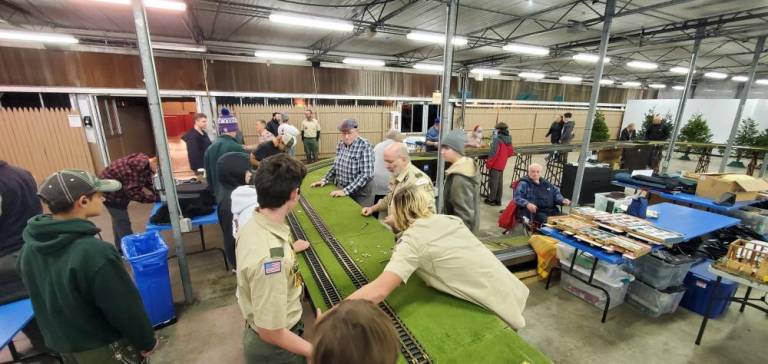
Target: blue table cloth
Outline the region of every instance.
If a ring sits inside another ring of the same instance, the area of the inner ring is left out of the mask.
[[[682,192],[676,192],[672,193],[638,185],[617,181],[613,181],[612,184],[622,187],[634,189],[642,189],[666,199],[686,204],[700,206],[716,212],[725,213],[732,211],[738,210],[742,207],[751,205],[759,202],[759,200],[741,201],[736,202],[734,205],[718,205],[711,199]]]
[[[217,206],[214,206],[214,210],[211,214],[196,217],[192,218],[191,221],[193,226],[199,226],[213,224],[218,224]],[[163,231],[172,229],[171,224],[154,224],[148,221],[146,225],[146,231]],[[154,204],[151,214],[151,216],[154,216],[158,209],[164,205],[164,202],[158,202]]]
[[[658,227],[685,235],[685,241],[716,231],[723,228],[737,225],[740,221],[739,219],[670,203],[661,203],[647,207],[649,210],[656,211],[660,216],[656,219],[650,218],[646,219]]]
[[[1,305],[0,308],[0,348],[2,348],[9,344],[14,337],[34,318],[34,314],[30,298]]]

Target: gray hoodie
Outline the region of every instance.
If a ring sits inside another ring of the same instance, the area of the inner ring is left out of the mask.
[[[561,133],[560,144],[569,144],[573,139],[575,135],[574,130],[575,126],[575,122],[571,119],[565,119],[564,125],[563,125]]]
[[[233,217],[232,221],[233,225],[233,236],[236,238],[240,227],[246,224],[250,219],[253,213],[258,206],[257,195],[254,185],[244,185],[238,187],[232,192],[231,199],[231,210]]]

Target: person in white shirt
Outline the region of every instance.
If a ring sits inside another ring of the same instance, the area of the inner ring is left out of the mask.
[[[287,114],[283,113],[282,116],[282,120],[280,125],[278,128],[278,135],[283,135],[287,133],[288,134],[294,137],[298,140],[298,136],[300,135],[300,131],[294,126],[289,123],[289,118]],[[295,157],[295,152],[296,146],[295,144],[289,149],[288,153],[290,156]]]
[[[384,152],[388,146],[396,142],[402,142],[402,135],[399,131],[392,129],[386,134],[385,139],[374,147],[374,175],[372,183],[373,185],[374,205],[380,200],[385,197],[389,190],[389,181],[392,174],[387,170],[384,158]],[[378,219],[378,212],[371,214]]]

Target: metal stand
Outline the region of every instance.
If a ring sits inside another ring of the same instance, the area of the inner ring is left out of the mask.
[[[759,298],[749,298],[753,287],[748,287],[744,297],[743,298],[735,297],[717,297],[717,291],[723,278],[718,274],[714,287],[714,292],[710,298],[695,342],[696,345],[700,345],[700,343],[711,313],[712,307],[715,301],[724,299],[741,304],[739,312],[743,313],[746,306],[749,306],[768,314],[768,301],[766,301],[766,294]],[[758,301],[767,306],[759,306],[749,301]]]
[[[697,173],[707,173],[710,162],[711,155],[713,148],[703,148],[700,156],[699,157],[697,165],[695,171]]]
[[[545,289],[549,289],[552,276],[556,269],[565,274],[571,275],[574,278],[590,286],[598,289],[604,293],[606,297],[606,302],[603,308],[601,323],[605,323],[610,303],[610,297],[606,289],[603,288],[592,283],[597,264],[599,260],[595,258],[593,262],[588,280],[583,279],[573,273],[575,262],[580,250],[576,247],[569,267],[567,271],[558,266],[553,266],[547,278]]]
[[[517,154],[515,163],[513,171],[512,181],[516,181],[523,177],[527,175],[528,169],[531,163],[532,155],[530,154]]]
[[[490,171],[486,166],[487,156],[479,156],[473,159],[476,167],[479,172],[481,177],[480,181],[479,192],[480,196],[486,198],[489,196],[489,187]]]
[[[229,271],[229,265],[226,256],[225,252],[221,247],[216,247],[208,249],[205,241],[203,225],[199,225],[199,231],[201,242],[201,250],[193,252],[186,253],[186,256],[194,255],[217,251],[221,253],[225,266],[225,270]],[[170,260],[178,257],[175,254],[168,257],[167,259]]]
[[[567,162],[567,153],[560,153],[558,152],[551,158],[547,161],[545,174],[544,178],[551,183],[559,188],[561,187],[564,167]]]

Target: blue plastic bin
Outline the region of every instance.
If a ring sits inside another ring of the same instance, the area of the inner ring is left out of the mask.
[[[708,267],[713,263],[710,259],[693,266],[685,278],[684,283],[687,289],[680,305],[703,316],[706,312],[707,306],[711,296],[716,294],[716,299],[713,303],[710,313],[710,318],[714,318],[718,317],[724,313],[730,305],[731,301],[725,298],[733,297],[738,287],[738,283],[723,278],[716,293],[714,287],[717,276],[708,271]]]
[[[125,258],[130,263],[136,285],[143,301],[145,309],[153,326],[159,326],[170,322],[175,319],[175,315],[170,278],[167,260],[168,248],[158,232],[153,231],[142,234],[136,234],[125,236],[122,240],[122,248]]]

